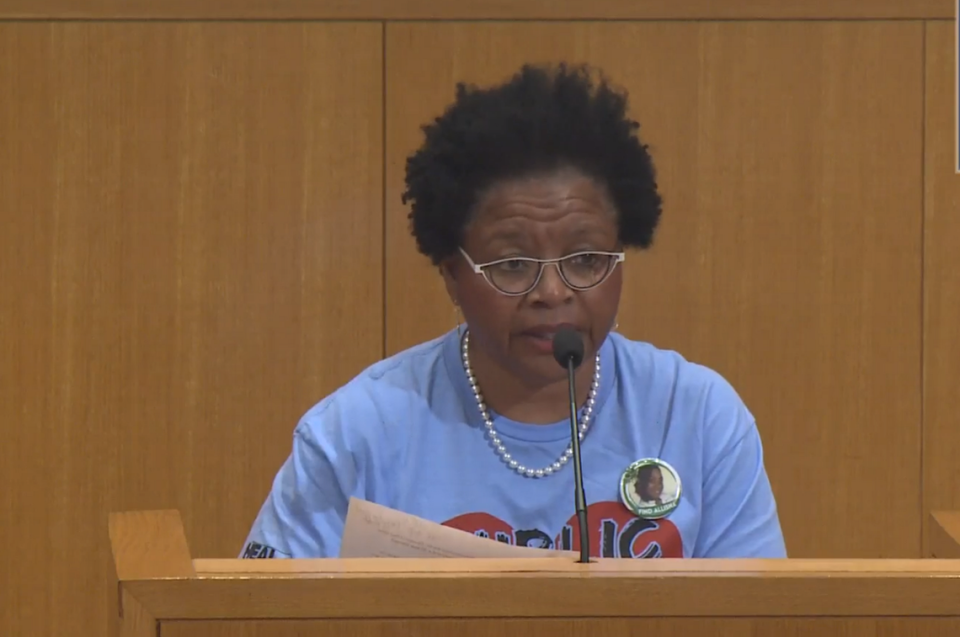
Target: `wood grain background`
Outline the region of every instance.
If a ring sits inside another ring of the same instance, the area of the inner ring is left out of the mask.
[[[492,0],[446,3],[412,0],[345,4],[333,2],[6,2],[0,6],[0,125],[0,546],[0,635],[113,635],[116,627],[105,515],[118,509],[179,508],[194,552],[202,557],[234,556],[289,447],[291,431],[303,411],[377,359],[448,329],[455,319],[435,271],[416,253],[400,200],[405,156],[420,142],[419,127],[451,100],[456,80],[499,81],[525,61],[563,60],[593,62],[626,87],[657,162],[666,204],[662,232],[650,253],[630,254],[619,330],[714,367],[733,381],[759,420],[790,551],[796,557],[919,557],[926,511],[960,506],[960,430],[956,395],[960,377],[960,177],[954,174],[955,67],[952,3],[937,0],[800,2],[636,2],[624,21],[591,21],[620,3],[517,2],[515,21],[476,21],[507,9]]]

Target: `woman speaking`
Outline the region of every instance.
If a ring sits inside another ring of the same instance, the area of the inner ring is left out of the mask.
[[[497,541],[549,549],[578,550],[581,541],[575,512],[568,375],[552,354],[555,334],[573,329],[583,342],[584,357],[575,374],[576,395],[581,398],[577,421],[593,557],[786,557],[786,552],[754,417],[722,376],[681,356],[615,333],[625,250],[649,248],[662,211],[652,160],[627,112],[627,95],[583,66],[552,67],[525,66],[505,84],[487,88],[459,85],[452,105],[424,129],[423,145],[407,159],[404,202],[409,204],[412,234],[421,253],[439,269],[451,301],[464,318],[459,328],[376,363],[308,411],[295,429],[292,449],[250,531],[243,557],[337,557],[350,497],[360,498]],[[650,477],[655,476],[656,498],[647,494]]]

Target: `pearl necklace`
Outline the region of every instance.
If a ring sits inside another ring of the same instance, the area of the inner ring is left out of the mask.
[[[510,468],[523,476],[531,478],[540,478],[551,475],[559,470],[569,462],[573,453],[571,442],[561,456],[550,465],[541,469],[532,469],[518,463],[506,449],[491,419],[484,399],[472,370],[469,358],[469,330],[462,339],[462,358],[463,366],[472,389],[487,432],[495,451]],[[587,395],[586,405],[582,412],[579,427],[579,440],[583,440],[587,432],[592,417],[596,395],[600,381],[600,356],[598,352],[595,359],[595,370],[591,387]]]

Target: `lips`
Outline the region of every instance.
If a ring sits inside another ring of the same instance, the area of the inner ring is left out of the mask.
[[[544,340],[552,341],[556,333],[564,329],[571,329],[579,331],[574,324],[567,323],[551,324],[538,325],[522,331],[521,335]]]
[[[553,353],[553,340],[558,331],[565,329],[571,329],[579,331],[573,324],[567,323],[559,323],[557,324],[544,324],[535,326],[524,330],[518,333],[520,341],[526,349],[538,356],[551,356]]]

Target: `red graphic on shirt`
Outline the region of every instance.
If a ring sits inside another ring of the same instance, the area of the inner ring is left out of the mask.
[[[668,519],[648,520],[637,517],[621,503],[609,501],[591,504],[588,509],[591,557],[618,558],[683,558],[682,538],[676,526]],[[515,529],[509,524],[490,514],[476,512],[461,515],[446,521],[443,525],[512,545],[538,548],[579,551],[580,541],[577,519],[575,513],[559,532],[552,536],[539,529]]]

